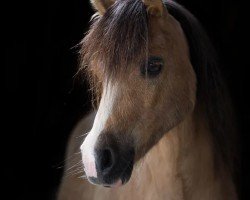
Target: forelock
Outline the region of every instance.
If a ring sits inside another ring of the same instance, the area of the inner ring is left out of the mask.
[[[82,65],[89,65],[89,67],[98,67],[96,66],[91,66],[91,62],[100,67],[110,76],[112,76],[127,69],[133,63],[143,62],[147,56],[148,50],[148,21],[147,12],[145,6],[141,0],[117,0],[107,11],[104,15],[95,19],[90,30],[82,42],[81,55],[81,59]]]

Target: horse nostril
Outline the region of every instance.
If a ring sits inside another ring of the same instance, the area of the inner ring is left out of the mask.
[[[112,154],[110,150],[107,149],[103,151],[102,154],[100,158],[101,166],[101,170],[104,171],[106,169],[111,167],[113,162],[112,161]]]
[[[115,159],[114,153],[112,149],[105,149],[100,151],[99,152],[98,159],[97,164],[101,172],[108,172],[113,166],[114,165]]]

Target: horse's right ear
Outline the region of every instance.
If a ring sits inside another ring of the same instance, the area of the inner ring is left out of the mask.
[[[161,17],[163,15],[164,5],[162,0],[142,0],[146,7],[147,7],[147,11],[149,15]]]
[[[93,7],[97,10],[100,15],[104,15],[106,11],[115,1],[116,0],[91,0],[91,3]]]

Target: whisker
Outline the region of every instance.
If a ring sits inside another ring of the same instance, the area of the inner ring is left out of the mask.
[[[76,137],[77,139],[80,138],[84,137],[90,133],[88,132],[85,133]]]
[[[65,170],[67,171],[71,169],[80,165],[81,165],[81,161],[78,162],[72,166]]]
[[[70,177],[83,173],[84,175],[84,170],[82,169],[78,169],[69,173],[65,174],[65,177]]]
[[[75,169],[66,173],[71,174],[72,174],[76,172],[83,171],[85,171],[83,169],[79,167],[80,168]]]
[[[81,151],[77,151],[79,152],[72,154],[72,155],[65,158],[64,160],[53,166],[51,167],[55,168],[60,169],[65,167],[66,163],[70,161],[71,160],[76,159],[76,156],[81,153]]]

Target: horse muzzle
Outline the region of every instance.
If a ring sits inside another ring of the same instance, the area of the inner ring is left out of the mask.
[[[118,187],[128,182],[131,176],[133,168],[135,151],[131,144],[128,140],[120,138],[114,134],[108,133],[101,133],[98,137],[95,145],[92,145],[93,149],[92,151],[92,155],[88,155],[87,147],[86,149],[83,142],[82,148],[82,156],[84,168],[87,177],[90,182],[94,184],[101,185],[108,187]],[[88,140],[88,138],[85,139]]]

